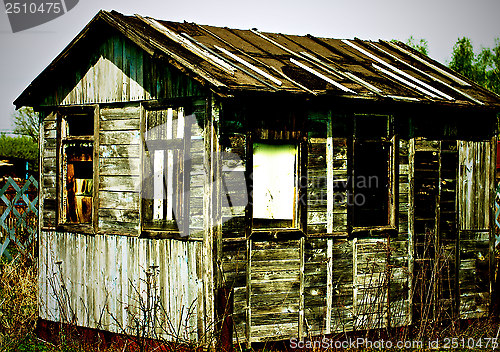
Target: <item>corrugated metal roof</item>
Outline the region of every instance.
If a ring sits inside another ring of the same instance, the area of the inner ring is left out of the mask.
[[[184,69],[222,94],[231,94],[240,91],[282,91],[315,95],[332,95],[358,98],[403,100],[465,105],[500,107],[500,96],[488,91],[436,61],[417,52],[401,42],[332,39],[315,37],[311,35],[303,36],[216,27],[185,22],[181,23],[164,21],[138,15],[126,16],[117,12],[100,11],[84,30],[39,77],[49,73],[52,65],[56,65],[79,39],[84,36],[93,22],[103,19],[151,54],[159,52]],[[36,79],[15,102],[18,107],[28,98],[36,85]]]

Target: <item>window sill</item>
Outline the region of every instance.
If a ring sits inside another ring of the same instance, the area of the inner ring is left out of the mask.
[[[307,234],[307,238],[347,238],[349,234],[347,233],[349,232],[332,232],[328,233],[327,232],[323,233],[315,233]]]
[[[252,230],[250,237],[250,239],[255,240],[290,240],[299,239],[306,236],[304,232],[298,229],[294,228],[278,228],[274,229],[266,229]]]
[[[186,236],[181,234],[179,231],[167,231],[165,230],[161,231],[155,230],[143,229],[140,236],[141,238],[158,239],[172,239],[188,241],[203,241],[203,237]]]
[[[351,232],[351,237],[378,237],[393,236],[398,234],[398,229],[393,226],[380,226],[376,227],[365,227],[353,228]]]
[[[73,233],[79,233],[86,234],[95,235],[95,232],[92,224],[74,224],[67,223],[63,224],[59,224],[56,229],[57,231],[61,231]]]

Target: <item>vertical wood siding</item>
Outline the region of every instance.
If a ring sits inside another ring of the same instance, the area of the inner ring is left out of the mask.
[[[459,224],[461,230],[484,230],[489,228],[491,224],[489,207],[492,203],[490,197],[492,196],[491,189],[494,178],[490,174],[490,167],[495,161],[491,142],[459,141],[460,182],[459,203],[460,209]]]
[[[190,157],[190,165],[191,169],[190,174],[189,214],[189,228],[191,236],[197,238],[203,238],[203,207],[204,167],[204,150],[203,131],[199,124],[194,123],[191,130]],[[193,113],[196,117],[197,121],[204,121],[205,117],[205,100],[195,100],[193,104]]]
[[[411,246],[413,235],[409,226],[410,204],[410,163],[409,159],[410,149],[410,144],[408,140],[399,140],[399,175],[398,222],[398,232],[397,236],[391,237],[389,244],[390,256],[389,260],[390,266],[389,305],[390,326],[394,327],[403,326],[409,324],[410,320],[410,309],[411,305],[410,301],[409,292],[411,289],[412,280],[410,266],[412,246]]]
[[[247,302],[247,282],[246,278],[247,274],[247,241],[228,242],[224,243],[222,257],[223,281],[224,287],[232,289],[233,295],[233,313],[232,317],[234,322],[233,341],[239,343],[246,341],[246,324]]]
[[[323,238],[312,238],[305,241],[304,252],[304,292],[305,324],[305,329],[304,333],[308,335],[319,335],[324,331],[327,306],[326,302],[327,296],[327,280],[328,272],[327,268],[328,260],[328,256],[327,239]]]
[[[309,140],[308,149],[307,187],[307,199],[308,203],[307,216],[307,232],[311,234],[327,233],[327,190],[328,186],[327,177],[327,138],[313,138]]]
[[[458,167],[458,153],[456,141],[441,141],[440,145],[441,147],[439,158],[440,163],[439,172],[439,186],[437,204],[438,209],[436,221],[439,247],[437,262],[440,273],[437,279],[437,289],[438,295],[437,300],[436,319],[456,319],[457,315],[458,294],[457,279],[457,268],[458,254],[457,249],[459,244],[457,226],[457,189]]]
[[[331,190],[328,190],[328,196],[329,210],[328,215],[329,233],[336,233],[347,234],[348,230],[348,211],[347,202],[348,196],[346,184],[348,184],[348,152],[347,139],[343,138],[328,138],[328,153],[331,155],[328,159],[328,180],[330,180]]]
[[[197,329],[203,325],[203,299],[200,288],[202,284],[200,269],[201,243],[197,241],[181,241],[169,239],[155,240],[121,236],[89,235],[41,231],[40,238],[39,312],[40,318],[58,322],[70,322],[78,326],[101,329],[118,333],[136,334],[137,321],[143,320],[145,316],[157,315],[157,323],[153,326],[145,325],[151,337],[161,337],[171,341],[178,337],[183,341],[195,341],[203,333]],[[147,274],[156,270],[157,275]],[[147,309],[156,305],[158,309]]]
[[[222,182],[223,186],[222,205],[222,235],[224,239],[231,238],[245,238],[245,208],[248,201],[246,193],[245,167],[246,159],[246,135],[238,134],[233,135],[226,136],[223,147],[222,162]]]
[[[388,238],[380,238],[378,239],[355,239],[354,244],[353,259],[354,263],[353,278],[353,297],[354,329],[363,330],[381,328],[388,326],[388,296],[389,276],[387,271],[388,267]]]
[[[432,141],[419,138],[412,141],[414,148],[414,173],[414,223],[415,235],[414,242],[415,246],[413,258],[415,282],[413,298],[413,314],[416,322],[431,320],[450,319],[456,318],[458,300],[457,291],[457,248],[458,244],[457,227],[457,199],[456,195],[458,162],[457,141]]]
[[[414,240],[414,270],[415,282],[413,298],[413,311],[414,321],[423,323],[434,318],[436,287],[436,275],[435,270],[437,266],[435,254],[438,249],[436,226],[437,199],[439,192],[439,162],[440,142],[421,139],[411,140],[414,145],[414,175],[414,216],[413,220],[415,229]]]
[[[46,106],[102,103],[135,101],[153,99],[171,98],[201,95],[202,88],[199,84],[161,60],[153,59],[138,46],[119,34],[113,34],[103,40],[102,44],[98,48],[88,48],[95,51],[83,56],[81,62],[75,64],[76,75],[67,75],[67,77],[61,77],[61,81],[56,88],[48,90],[47,96],[41,105]]]
[[[487,316],[490,303],[492,269],[491,264],[493,253],[491,244],[492,236],[491,204],[494,196],[492,184],[494,177],[492,166],[496,161],[496,144],[494,139],[490,141],[481,142],[465,141],[459,141],[459,159],[460,163],[459,174],[459,203],[460,253],[459,274],[460,304],[459,308],[460,318],[467,319]]]
[[[353,241],[345,239],[328,239],[328,248],[331,255],[329,259],[332,263],[332,270],[328,272],[328,283],[332,285],[331,294],[331,298],[327,296],[327,303],[331,302],[331,308],[330,316],[331,323],[330,330],[332,333],[349,331],[353,331],[353,318],[354,310],[353,299],[354,295],[353,284],[353,277],[354,273],[353,268]],[[329,308],[330,304],[326,307]]]

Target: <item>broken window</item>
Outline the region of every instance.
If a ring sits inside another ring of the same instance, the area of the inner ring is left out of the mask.
[[[66,109],[60,113],[61,140],[60,175],[61,195],[59,224],[86,224],[91,226],[93,221],[95,192],[94,177],[94,134],[95,114],[94,107],[83,107],[72,109]]]
[[[148,110],[146,114],[145,138],[144,179],[142,194],[144,228],[150,230],[163,230],[177,232],[187,231],[189,225],[183,220],[188,220],[189,184],[190,163],[189,156],[189,147],[191,123],[190,117],[186,120],[183,108],[168,108],[156,110]]]
[[[353,227],[382,227],[391,225],[393,208],[391,199],[394,191],[391,185],[394,178],[394,168],[392,164],[394,140],[391,138],[390,120],[388,116],[382,115],[355,115],[355,136],[353,145],[352,178],[351,185],[352,195],[351,199]]]
[[[391,116],[370,114],[349,116],[343,113],[328,112],[323,114],[319,113],[309,115],[308,133],[307,230],[309,235],[327,234],[345,236],[351,232],[379,230],[383,231],[395,229],[394,187],[395,171],[395,141],[392,130]]]
[[[252,193],[253,201],[253,222],[255,228],[292,228],[297,227],[299,190],[299,149],[297,144],[272,144],[264,142],[257,142],[253,144],[253,189]]]
[[[390,147],[389,143],[385,142],[357,141],[354,146],[353,172],[354,176],[353,181],[353,201],[354,227],[377,226],[389,225],[389,169]]]

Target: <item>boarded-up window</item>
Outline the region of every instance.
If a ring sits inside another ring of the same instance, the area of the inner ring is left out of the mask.
[[[94,137],[94,128],[95,114],[93,106],[63,111],[60,115],[61,138],[60,171],[61,198],[59,223],[64,224],[92,224],[94,209]]]
[[[254,224],[258,227],[294,227],[296,220],[297,201],[298,187],[297,183],[298,169],[298,147],[294,144],[271,144],[258,142],[253,144],[253,212]]]
[[[146,118],[144,171],[145,181],[143,185],[143,210],[144,228],[152,230],[164,230],[178,232],[182,232],[184,228],[184,221],[187,217],[188,200],[187,199],[189,188],[189,153],[185,153],[189,145],[191,123],[186,121],[183,108],[169,108],[165,109],[147,111]]]

